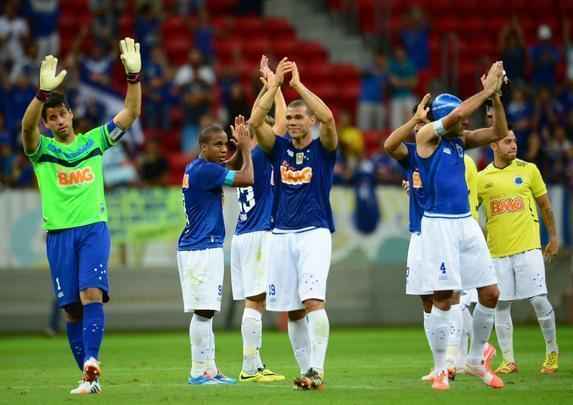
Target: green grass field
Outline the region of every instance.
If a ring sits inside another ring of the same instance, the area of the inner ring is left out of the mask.
[[[105,403],[169,404],[174,403],[280,404],[309,402],[316,403],[378,403],[397,404],[431,403],[456,404],[483,403],[489,400],[494,404],[573,404],[573,328],[559,328],[561,356],[559,373],[549,376],[539,374],[538,370],[544,355],[544,343],[537,327],[516,328],[515,343],[520,373],[505,378],[506,388],[499,391],[489,389],[474,377],[458,376],[448,392],[435,392],[418,378],[430,368],[431,360],[421,328],[355,329],[336,329],[332,331],[327,362],[327,387],[323,392],[298,392],[291,389],[291,380],[297,372],[286,333],[268,332],[264,334],[264,359],[269,367],[288,376],[288,382],[269,384],[238,384],[234,386],[189,386],[186,382],[190,360],[188,337],[185,332],[172,333],[112,334],[105,338],[102,350],[103,390],[101,395],[77,398],[67,394],[80,377],[64,337],[51,339],[40,337],[0,337],[0,404],[60,404],[74,401]],[[237,376],[241,365],[241,341],[239,332],[219,332],[217,336],[217,363],[225,374]]]

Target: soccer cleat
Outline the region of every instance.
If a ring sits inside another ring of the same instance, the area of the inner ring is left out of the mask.
[[[442,371],[442,372],[435,376],[433,380],[432,387],[435,390],[444,391],[449,389],[449,376],[447,371]]]
[[[457,371],[455,367],[451,367],[453,368],[448,368],[447,372],[449,380],[454,381],[456,377]]]
[[[559,367],[558,364],[559,353],[557,352],[546,353],[546,358],[540,370],[541,373],[546,374],[551,374],[556,373]]]
[[[229,377],[226,376],[219,371],[218,371],[216,375],[214,376],[213,377],[214,380],[218,381],[219,384],[236,384],[237,382],[237,380],[233,378]]]
[[[434,369],[431,369],[430,372],[422,377],[421,378],[422,381],[427,382],[433,382],[434,378],[435,378],[435,374]]]
[[[75,395],[79,395],[98,394],[102,391],[98,378],[90,382],[84,379],[82,379],[79,384],[78,387],[70,391],[70,394]]]
[[[208,385],[221,384],[220,382],[213,377],[206,373],[203,374],[198,376],[192,377],[194,376],[190,376],[188,380],[188,384],[195,385]]]
[[[314,390],[312,389],[320,390],[324,390],[324,384],[323,377],[314,369],[310,368],[305,374],[298,377],[294,380],[294,388],[300,390]]]
[[[272,382],[283,381],[287,378],[283,375],[281,375],[270,370],[271,369],[263,368],[258,370],[258,371],[262,376],[263,377],[260,382]]]
[[[490,370],[486,368],[484,364],[474,365],[467,363],[465,367],[465,373],[469,375],[477,376],[487,385],[493,388],[499,389],[504,387],[504,383],[495,373]]]
[[[500,365],[495,371],[495,373],[504,374],[509,374],[516,373],[518,372],[518,368],[516,363],[514,362],[509,362],[504,360]]]
[[[101,374],[101,370],[99,362],[95,358],[91,357],[84,362],[83,370],[84,374],[84,380],[90,382],[97,380]]]
[[[488,343],[486,343],[483,352],[483,359],[484,365],[488,370],[492,370],[491,365],[492,361],[496,354],[496,350],[494,346]]]

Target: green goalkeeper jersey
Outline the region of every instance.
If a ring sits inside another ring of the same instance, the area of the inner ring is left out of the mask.
[[[77,227],[107,220],[108,214],[104,194],[103,167],[103,153],[117,142],[124,132],[112,122],[93,129],[83,134],[77,134],[73,142],[69,144],[60,143],[56,139],[41,135],[39,144],[36,150],[28,156],[32,162],[39,186],[42,205],[43,227],[49,231]]]

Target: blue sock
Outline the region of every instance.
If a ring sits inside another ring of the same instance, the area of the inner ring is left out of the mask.
[[[83,306],[83,342],[85,350],[85,358],[86,360],[92,357],[98,360],[99,351],[103,337],[104,331],[104,325],[105,321],[103,307],[103,303],[91,303]]]
[[[67,335],[69,343],[71,350],[80,370],[83,370],[84,356],[84,347],[82,331],[83,327],[82,320],[77,322],[66,322]]]

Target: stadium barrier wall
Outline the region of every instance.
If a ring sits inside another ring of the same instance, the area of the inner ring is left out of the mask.
[[[113,243],[110,271],[112,300],[108,306],[108,329],[164,329],[185,327],[190,316],[183,314],[175,256],[176,241],[185,221],[179,188],[169,189],[127,189],[108,192],[109,222]],[[404,274],[409,235],[407,230],[408,205],[406,196],[399,187],[378,187],[377,194],[380,211],[380,221],[370,234],[359,233],[354,224],[355,194],[351,188],[335,188],[331,194],[337,229],[333,241],[333,254],[328,291],[328,309],[333,325],[371,325],[416,324],[421,320],[421,310],[417,298],[404,296]],[[0,312],[0,332],[38,331],[46,326],[52,298],[52,294],[44,246],[45,233],[41,228],[41,207],[38,193],[34,191],[6,191],[0,194]],[[548,282],[550,294],[560,321],[565,322],[573,318],[573,300],[567,290],[571,283],[571,264],[569,256],[562,256],[548,265]],[[215,319],[221,325],[239,326],[241,305],[231,305],[230,277],[227,270],[223,314]],[[228,236],[232,233],[238,210],[234,191],[228,189],[223,196]],[[527,304],[517,305],[514,317],[515,321],[535,321],[533,313]],[[269,325],[275,322],[275,316],[268,316],[264,319]],[[226,243],[225,250],[228,271],[229,249]],[[567,220],[563,228],[572,226]]]

